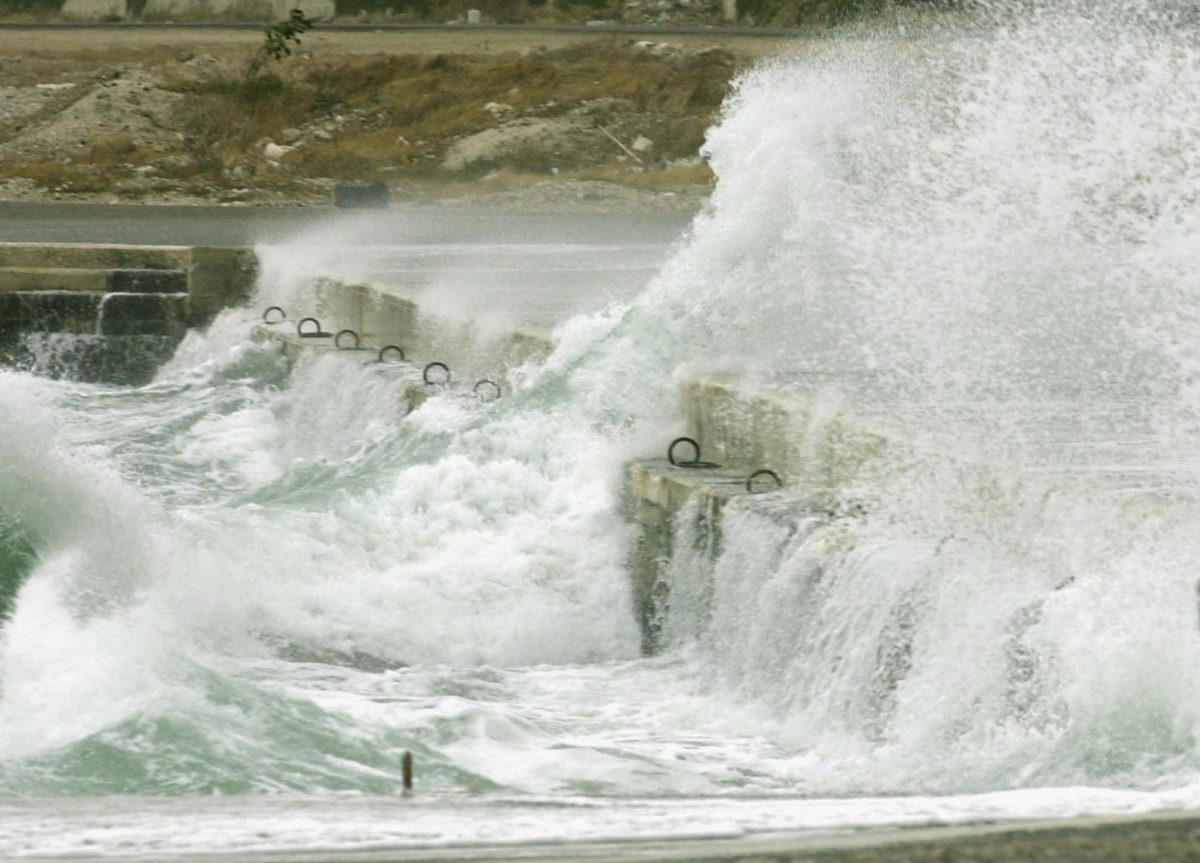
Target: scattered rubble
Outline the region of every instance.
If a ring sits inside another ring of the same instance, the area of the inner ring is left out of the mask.
[[[679,209],[681,198],[671,184],[694,185],[697,194],[706,194],[708,172],[694,155],[696,142],[681,148],[680,140],[697,141],[717,102],[694,100],[698,78],[690,73],[702,52],[687,53],[665,43],[629,42],[600,49],[602,58],[627,63],[625,75],[642,74],[642,51],[664,58],[649,63],[662,76],[650,91],[656,101],[666,93],[682,107],[667,110],[643,97],[606,96],[589,74],[582,87],[548,89],[524,77],[485,92],[494,98],[450,104],[464,118],[452,129],[421,125],[410,106],[387,94],[387,78],[364,77],[370,89],[344,91],[318,108],[282,112],[261,96],[243,108],[236,90],[247,82],[235,59],[180,50],[151,67],[135,61],[72,67],[61,63],[57,76],[39,77],[28,67],[0,88],[0,200],[126,200],[233,203],[326,202],[336,183],[383,181],[394,187],[420,188],[422,194],[496,194],[532,198],[542,207],[625,206],[638,199],[646,206]],[[528,63],[533,75],[571,68],[577,53],[559,58],[540,53]],[[209,99],[224,98],[225,131],[214,134]],[[701,76],[733,65],[720,51],[704,60]],[[642,190],[623,189],[621,184],[662,169],[678,172],[663,179],[636,183]],[[274,125],[242,123],[243,114],[278,117]],[[303,85],[305,73],[297,71],[286,87]],[[715,76],[719,88],[731,72]]]
[[[134,143],[137,148],[164,151],[174,149],[178,142],[175,114],[184,98],[181,94],[162,89],[155,77],[139,69],[122,68],[111,71],[106,80],[90,88],[71,88],[70,92],[77,92],[78,98],[48,116],[32,112],[25,115],[34,120],[16,130],[15,134],[0,143],[0,160],[29,160],[43,157],[48,153],[70,154],[102,141],[120,136]],[[35,86],[24,90],[57,95],[63,91]]]

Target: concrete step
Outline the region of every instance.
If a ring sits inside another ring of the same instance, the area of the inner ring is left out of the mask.
[[[185,290],[190,294],[190,326],[205,326],[222,309],[249,298],[259,269],[253,249],[242,247],[153,246],[45,243],[0,243],[0,270],[15,271],[0,282],[0,293],[16,290],[84,290],[130,292],[177,292]],[[100,275],[66,277],[64,271],[81,270],[120,275],[109,275],[102,288],[99,283]],[[162,271],[171,271],[176,275],[164,276]]]
[[[184,246],[136,246],[132,245],[0,243],[0,268],[94,269],[99,270],[124,269],[187,269],[192,263],[192,248]]]
[[[188,273],[181,269],[147,269],[141,268],[121,269],[19,267],[0,267],[0,293],[51,291],[145,293],[188,293]]]
[[[12,267],[1,267],[0,272],[0,293],[59,291],[86,292],[106,292],[109,284],[109,272],[101,269]]]

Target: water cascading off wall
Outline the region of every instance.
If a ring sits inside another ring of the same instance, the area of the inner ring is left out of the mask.
[[[1193,805],[1200,772],[1196,512],[1195,272],[1200,271],[1200,35],[1162,4],[1033,3],[1005,18],[983,6],[924,33],[830,41],[744,75],[706,145],[718,182],[711,204],[655,280],[629,305],[562,325],[559,350],[509,398],[486,407],[445,394],[400,420],[390,379],[331,355],[287,369],[273,351],[248,341],[249,316],[227,312],[205,336],[192,335],[152,386],[107,391],[6,372],[0,392],[6,435],[0,447],[0,588],[11,606],[0,653],[0,794],[40,799],[129,794],[128,817],[145,828],[164,811],[136,801],[163,796],[174,826],[153,839],[171,850],[239,849],[241,828],[186,828],[203,795],[272,792],[240,801],[237,825],[253,824],[259,847],[669,835],[758,829]],[[630,538],[617,507],[622,463],[658,451],[677,427],[677,380],[716,367],[812,396],[825,411],[881,416],[903,442],[844,489],[846,517],[797,512],[790,529],[746,511],[728,521],[717,561],[681,555],[671,564],[683,598],[670,609],[665,654],[641,659],[624,564]],[[388,795],[398,787],[402,751],[415,751],[426,805],[412,822],[340,808],[333,791]],[[265,255],[261,303],[292,306],[315,248],[311,237]],[[298,794],[323,828],[317,836],[269,826]],[[19,819],[14,849],[52,839]],[[84,848],[69,824],[53,833],[54,848]],[[930,796],[1005,789],[1010,795],[935,799]],[[535,798],[541,807],[513,820],[509,808]],[[887,793],[897,800],[858,805],[854,797]]]

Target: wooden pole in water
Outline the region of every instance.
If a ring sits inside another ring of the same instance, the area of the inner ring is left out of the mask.
[[[411,751],[405,751],[402,757],[402,783],[405,791],[411,791],[413,787],[413,757]]]

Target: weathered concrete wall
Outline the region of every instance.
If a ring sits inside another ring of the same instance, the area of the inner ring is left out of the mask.
[[[281,21],[288,18],[291,9],[298,8],[311,18],[331,18],[336,14],[335,3],[331,0],[146,0],[139,16],[141,20],[151,21],[162,20],[190,21],[219,20]]]
[[[220,310],[248,299],[252,294],[258,272],[257,259],[251,249],[240,247],[189,247],[184,258],[188,275],[188,318],[190,326],[198,326],[212,319]]]
[[[65,19],[98,21],[103,20],[136,19],[151,21],[281,21],[286,19],[293,8],[299,8],[310,18],[332,18],[336,13],[335,0],[64,0],[60,14]]]
[[[60,13],[61,18],[72,20],[78,20],[97,21],[121,19],[126,17],[126,0],[64,0]]]

